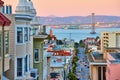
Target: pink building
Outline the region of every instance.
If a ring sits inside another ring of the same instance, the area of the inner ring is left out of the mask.
[[[107,63],[106,76],[106,80],[120,80],[120,53],[107,53]]]

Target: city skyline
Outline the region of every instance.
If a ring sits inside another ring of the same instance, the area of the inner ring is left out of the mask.
[[[52,15],[64,17],[62,16],[85,16],[89,15],[93,12],[98,15],[109,15],[120,16],[120,1],[118,0],[113,0],[115,1],[111,0],[73,0],[75,1],[71,0],[33,0],[34,4],[35,7],[37,11],[37,15],[40,16],[48,16]],[[18,0],[5,0],[5,4],[11,4],[13,7],[13,13],[15,10],[15,8],[18,2]]]

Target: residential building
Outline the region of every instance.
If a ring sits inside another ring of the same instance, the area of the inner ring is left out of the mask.
[[[31,33],[30,34],[34,36],[30,38],[32,39],[31,40],[33,44],[33,55],[32,53],[33,57],[33,68],[39,69],[38,70],[38,76],[37,80],[44,80],[44,73],[43,75],[44,71],[44,54],[43,50],[44,52],[43,48],[44,44],[44,39],[48,37],[48,35],[46,33],[46,26],[45,25],[41,25],[39,22],[39,19],[36,15],[36,11],[31,0],[29,2],[30,7],[32,11],[33,20],[31,22]]]
[[[11,80],[19,80],[36,79],[37,77],[37,69],[33,68],[33,55],[32,57],[33,51],[33,43],[30,37],[33,37],[30,34],[30,29],[31,25],[30,22],[31,22],[33,18],[32,13],[32,11],[30,7],[29,2],[31,0],[27,1],[29,0],[19,0],[18,3],[17,7],[16,8],[15,14],[6,14],[8,18],[12,21],[11,25],[9,29],[9,52],[11,57],[10,64],[10,69],[6,71],[5,75]],[[10,74],[11,73],[13,74]]]
[[[4,75],[6,71],[10,69],[9,63],[10,59],[10,57],[8,53],[8,43],[9,45],[8,41],[9,37],[8,36],[8,28],[11,23],[11,21],[5,16],[1,13],[2,12],[1,9],[4,3],[4,2],[0,0],[0,76],[0,80],[6,79],[7,80],[6,76]]]
[[[107,53],[107,63],[106,76],[106,80],[120,80],[120,68],[119,70],[120,66],[120,53],[116,52],[118,53]]]
[[[90,74],[90,79],[93,80],[106,80],[106,74],[105,76],[106,66],[106,61],[103,57],[103,54],[98,52],[94,52],[88,55],[89,62]]]

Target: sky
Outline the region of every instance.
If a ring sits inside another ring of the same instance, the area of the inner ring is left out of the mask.
[[[120,16],[120,0],[33,0],[34,5],[36,9],[38,17],[39,16],[48,16],[52,15],[64,17],[62,16],[85,16],[89,15],[94,12],[97,15],[109,15]],[[18,2],[18,0],[2,0],[6,3],[4,4],[11,4],[13,7],[13,13],[15,10],[15,8]]]

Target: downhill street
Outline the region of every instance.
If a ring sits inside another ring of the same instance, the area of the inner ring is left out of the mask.
[[[83,48],[79,48],[79,53],[77,55],[79,59],[79,61],[77,63],[76,71],[76,75],[79,80],[88,80],[89,76],[89,64],[87,58],[85,54],[85,49]]]

